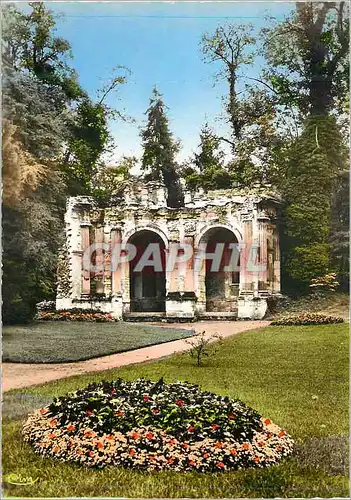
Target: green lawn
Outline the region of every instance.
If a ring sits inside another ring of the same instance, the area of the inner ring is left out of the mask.
[[[3,474],[13,473],[39,480],[32,486],[6,485],[4,492],[7,496],[28,497],[74,496],[121,497],[205,498],[238,497],[349,497],[347,465],[349,420],[348,381],[349,374],[348,325],[341,324],[311,327],[272,327],[243,333],[223,341],[214,357],[207,358],[204,366],[198,368],[187,354],[176,355],[166,359],[103,372],[74,377],[23,390],[4,393],[3,420]],[[179,380],[197,383],[204,389],[234,397],[238,397],[287,430],[297,442],[296,455],[277,466],[262,470],[256,469],[227,472],[222,474],[178,473],[163,472],[151,473],[113,468],[95,471],[37,456],[21,439],[20,430],[25,413],[56,396],[101,379],[110,379],[120,376],[131,380],[142,376],[156,380],[162,376],[167,382]]]
[[[139,348],[192,336],[192,330],[188,330],[165,327],[159,327],[141,324],[133,324],[122,322],[111,323],[79,322],[39,322],[26,326],[8,326],[3,328],[3,362],[39,363],[54,363],[80,361]]]

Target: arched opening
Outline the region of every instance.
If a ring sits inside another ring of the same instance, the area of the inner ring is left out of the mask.
[[[141,230],[132,236],[128,242],[136,247],[136,254],[129,264],[130,307],[130,312],[165,312],[165,307],[166,286],[165,275],[165,244],[162,238],[156,233],[150,230]]]
[[[237,298],[239,291],[240,273],[238,269],[240,266],[240,256],[237,255],[238,249],[237,245],[233,248],[232,244],[238,244],[238,241],[233,232],[226,228],[219,227],[210,229],[206,233],[201,240],[201,244],[206,244],[206,253],[207,257],[204,265],[202,268],[202,277],[206,303],[206,312],[235,312],[237,308]],[[211,258],[211,254],[216,255],[216,259]],[[236,254],[237,258],[233,258]]]

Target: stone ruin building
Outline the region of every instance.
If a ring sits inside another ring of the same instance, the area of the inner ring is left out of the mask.
[[[215,319],[262,319],[266,313],[268,300],[280,294],[280,259],[277,220],[278,198],[269,194],[245,193],[235,189],[185,194],[185,206],[177,209],[166,206],[167,193],[165,186],[159,183],[152,182],[145,184],[130,185],[106,208],[101,208],[92,197],[81,196],[68,198],[65,218],[66,244],[59,258],[56,310],[77,308],[96,309],[110,313],[116,318],[132,321],[155,318],[167,321],[185,321],[208,318]],[[161,255],[163,269],[150,265],[138,270],[136,263],[149,244],[157,244]],[[176,262],[171,269],[164,265],[175,243],[177,261],[184,252],[184,243],[193,250],[190,258],[183,262]],[[212,272],[212,260],[203,256],[204,250],[213,256],[218,243],[223,252],[217,272]],[[238,265],[235,269],[229,266],[232,244],[236,244]],[[128,244],[133,244],[137,250],[135,257],[130,256],[128,262]],[[111,266],[114,247],[118,249],[118,265]],[[95,245],[97,250],[90,251],[89,266],[84,256],[86,251]],[[98,270],[91,269],[90,264],[96,265]]]

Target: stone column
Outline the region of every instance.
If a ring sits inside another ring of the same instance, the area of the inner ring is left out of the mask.
[[[97,279],[96,284],[96,294],[104,294],[104,270],[101,271],[96,271],[95,275]],[[104,243],[104,228],[101,224],[95,228],[95,243],[99,244]],[[98,248],[95,253],[96,257],[95,259],[96,266],[104,266],[104,250]]]
[[[112,261],[113,269],[111,269],[112,273],[112,295],[121,295],[122,291],[121,285],[122,277],[121,268],[121,264],[119,261],[120,257],[122,236],[121,235],[121,228],[117,227],[113,227],[111,231],[111,250],[113,257],[114,257]]]
[[[90,226],[91,226],[90,222],[82,222],[80,225],[81,229],[82,253],[82,295],[89,296],[90,294],[90,267],[91,259],[89,259],[89,264],[84,266],[84,252],[89,251],[90,241]]]

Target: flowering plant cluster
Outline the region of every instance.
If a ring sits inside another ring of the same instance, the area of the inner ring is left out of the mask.
[[[103,322],[111,322],[115,321],[111,313],[105,313],[98,310],[92,310],[70,309],[72,310],[52,311],[54,312],[44,311],[38,311],[37,319],[45,321],[78,321]]]
[[[336,278],[338,278],[337,277],[336,273],[330,273],[325,275],[311,280],[309,287],[313,290],[322,291],[335,291],[339,285],[339,283]]]
[[[200,391],[198,387],[186,383],[166,384],[161,380],[156,383],[145,380],[130,382],[119,380],[91,385],[70,395],[54,400],[52,404],[31,414],[23,428],[24,440],[32,444],[37,453],[66,461],[74,461],[86,466],[99,467],[110,465],[157,470],[169,469],[180,471],[220,471],[248,467],[265,467],[275,463],[292,452],[293,442],[286,432],[238,400]]]
[[[319,313],[307,312],[300,312],[302,313],[289,315],[275,320],[271,322],[271,325],[278,326],[304,325],[316,325],[325,324],[340,323],[344,322],[343,318]]]

